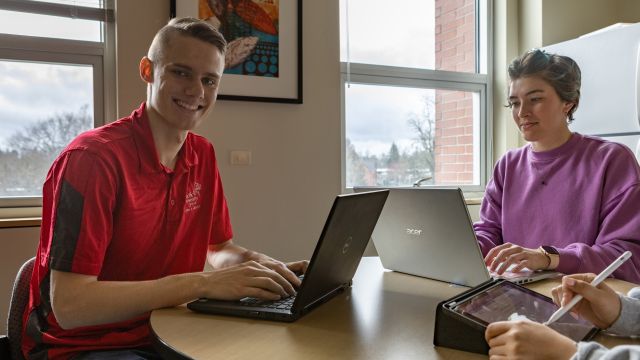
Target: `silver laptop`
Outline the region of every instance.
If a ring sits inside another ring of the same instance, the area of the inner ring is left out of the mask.
[[[459,188],[392,188],[380,218],[372,235],[372,239],[383,266],[387,269],[465,286],[475,286],[492,278],[485,264],[472,224],[462,192]],[[527,271],[515,273],[506,272],[501,278],[521,284],[558,276],[562,274],[551,271]],[[356,192],[369,191],[383,188],[377,187],[355,187]]]

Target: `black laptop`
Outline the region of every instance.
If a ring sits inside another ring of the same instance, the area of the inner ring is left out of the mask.
[[[352,194],[338,195],[333,204],[299,289],[296,296],[276,301],[261,300],[254,298],[244,298],[238,301],[224,301],[208,299],[198,299],[186,305],[195,312],[256,318],[281,321],[294,321],[314,308],[351,286],[352,279],[376,224],[389,192],[388,190]]]

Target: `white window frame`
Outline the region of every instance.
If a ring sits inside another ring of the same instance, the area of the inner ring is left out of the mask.
[[[107,119],[112,119],[116,117],[115,41],[114,0],[104,0],[105,8],[93,8],[70,5],[16,0],[1,0],[0,5],[0,10],[16,11],[58,16],[63,16],[90,20],[103,21],[103,42],[98,42],[62,39],[6,34],[0,34],[0,59],[34,62],[85,65],[93,66],[93,109],[94,127],[104,125]],[[0,217],[24,216],[33,212],[17,209],[20,208],[36,208],[34,212],[39,212],[42,202],[42,196],[27,196],[23,197],[0,197]]]
[[[481,47],[476,53],[476,73],[469,73],[368,64],[341,62],[341,181],[343,192],[350,192],[353,188],[347,188],[346,179],[346,98],[345,88],[348,83],[368,85],[377,85],[473,92],[479,94],[479,111],[480,153],[479,157],[480,165],[479,184],[466,185],[462,184],[457,185],[466,193],[483,192],[493,167],[492,158],[492,142],[493,133],[492,110],[493,96],[492,75],[493,54],[492,28],[493,0],[476,0],[476,21],[478,25],[476,33],[476,45]],[[483,45],[479,40],[482,36],[487,40]],[[480,52],[486,52],[485,60],[480,56]],[[486,69],[486,74],[481,74],[479,69]],[[479,6],[482,1],[486,2],[486,6]]]

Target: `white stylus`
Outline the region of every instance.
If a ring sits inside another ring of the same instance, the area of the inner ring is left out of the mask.
[[[607,278],[626,261],[633,255],[630,251],[625,251],[624,253],[606,268],[599,274],[598,274],[590,284],[595,287],[599,285],[601,282]],[[583,296],[579,295],[575,295],[569,303],[562,307],[552,314],[550,318],[543,325],[548,325],[556,321],[572,309],[579,301],[583,299]]]

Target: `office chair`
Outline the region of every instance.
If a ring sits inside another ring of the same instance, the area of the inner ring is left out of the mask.
[[[20,360],[24,360],[21,351],[22,323],[22,318],[24,309],[27,305],[29,298],[29,286],[35,262],[35,258],[31,258],[24,263],[17,273],[12,292],[7,323],[7,335],[0,336],[0,358],[5,359]]]

